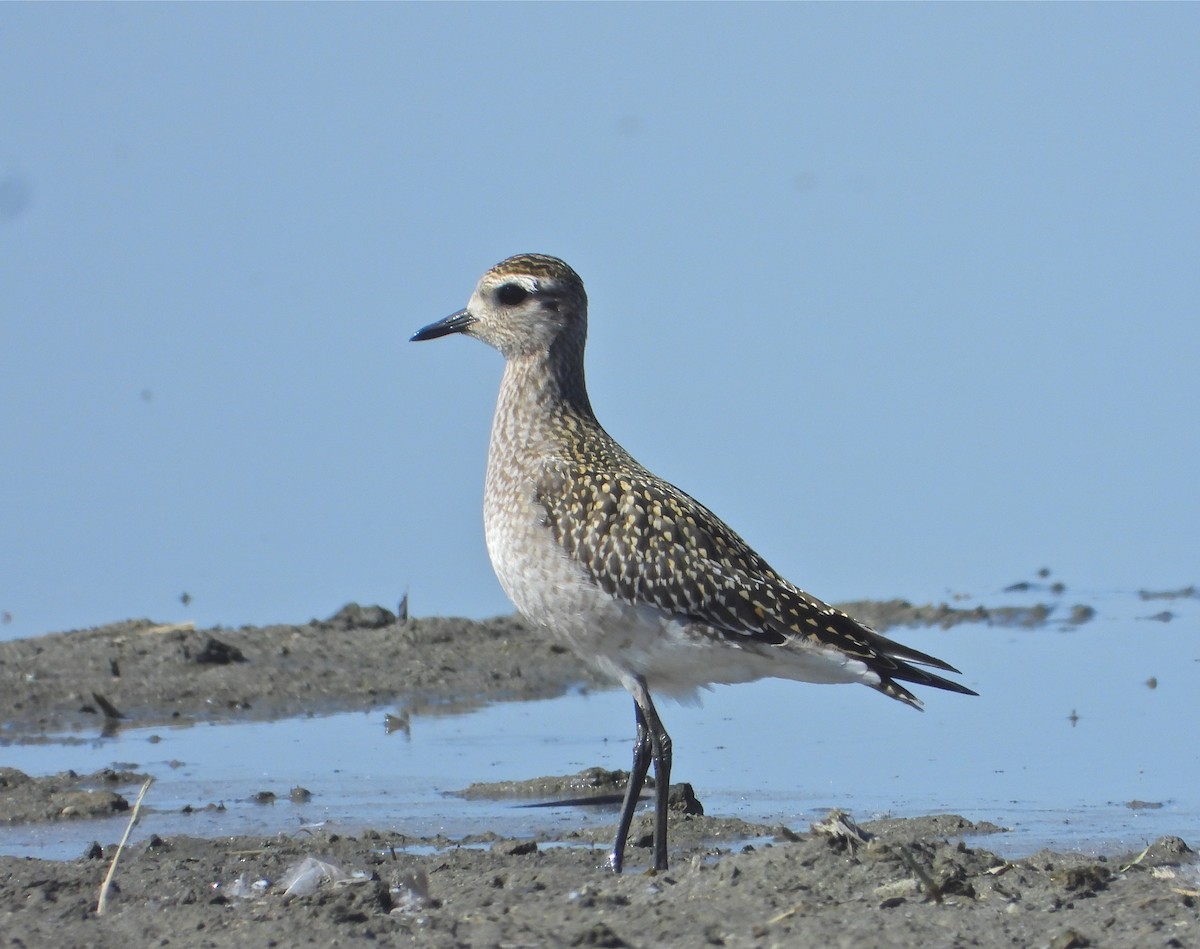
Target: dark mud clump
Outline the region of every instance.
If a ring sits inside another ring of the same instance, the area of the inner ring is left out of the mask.
[[[129,810],[129,801],[114,789],[141,784],[148,776],[127,771],[105,769],[83,776],[71,770],[47,777],[32,777],[14,768],[0,767],[0,821],[11,824],[114,816]]]

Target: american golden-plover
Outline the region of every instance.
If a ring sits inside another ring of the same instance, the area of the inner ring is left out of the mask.
[[[629,829],[651,762],[655,768],[654,866],[667,868],[667,800],[672,744],[652,701],[651,693],[687,699],[706,686],[775,677],[820,683],[862,683],[918,709],[922,704],[901,682],[975,695],[970,689],[918,667],[958,672],[941,660],[888,639],[800,589],[781,576],[709,509],[638,464],[599,424],[590,404],[584,373],[587,303],[582,279],[562,260],[539,254],[522,254],[503,261],[484,273],[465,308],[416,332],[414,342],[462,332],[495,347],[506,359],[491,436],[484,497],[485,536],[491,560],[503,589],[528,621],[546,628],[591,664],[621,683],[634,696],[636,727],[633,760],[609,865],[620,872]]]

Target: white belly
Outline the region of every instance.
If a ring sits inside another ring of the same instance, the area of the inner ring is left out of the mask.
[[[876,677],[862,664],[834,650],[817,650],[795,646],[740,644],[704,626],[675,616],[651,604],[633,604],[617,600],[601,589],[582,565],[568,558],[544,522],[545,514],[530,488],[509,494],[490,492],[485,504],[486,540],[492,563],[503,589],[526,619],[546,629],[599,671],[627,685],[632,676],[643,676],[652,692],[686,701],[697,700],[699,688],[777,677],[822,683],[872,682]]]

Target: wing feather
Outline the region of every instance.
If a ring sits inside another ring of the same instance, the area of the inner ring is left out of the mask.
[[[880,677],[879,691],[919,708],[919,701],[896,680],[967,694],[972,690],[920,668],[926,666],[949,672],[959,671],[944,661],[883,637],[845,613],[803,592],[778,574],[723,521],[689,495],[645,470],[621,450],[611,448],[605,464],[561,462],[547,466],[538,487],[538,496],[555,539],[609,595],[628,603],[653,605],[665,611],[686,616],[733,643],[834,649],[859,660]]]

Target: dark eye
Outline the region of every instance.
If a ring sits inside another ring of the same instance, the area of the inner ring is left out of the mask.
[[[497,298],[501,304],[508,306],[516,305],[527,299],[530,294],[529,290],[519,284],[512,282],[501,285],[498,289],[496,293]]]

